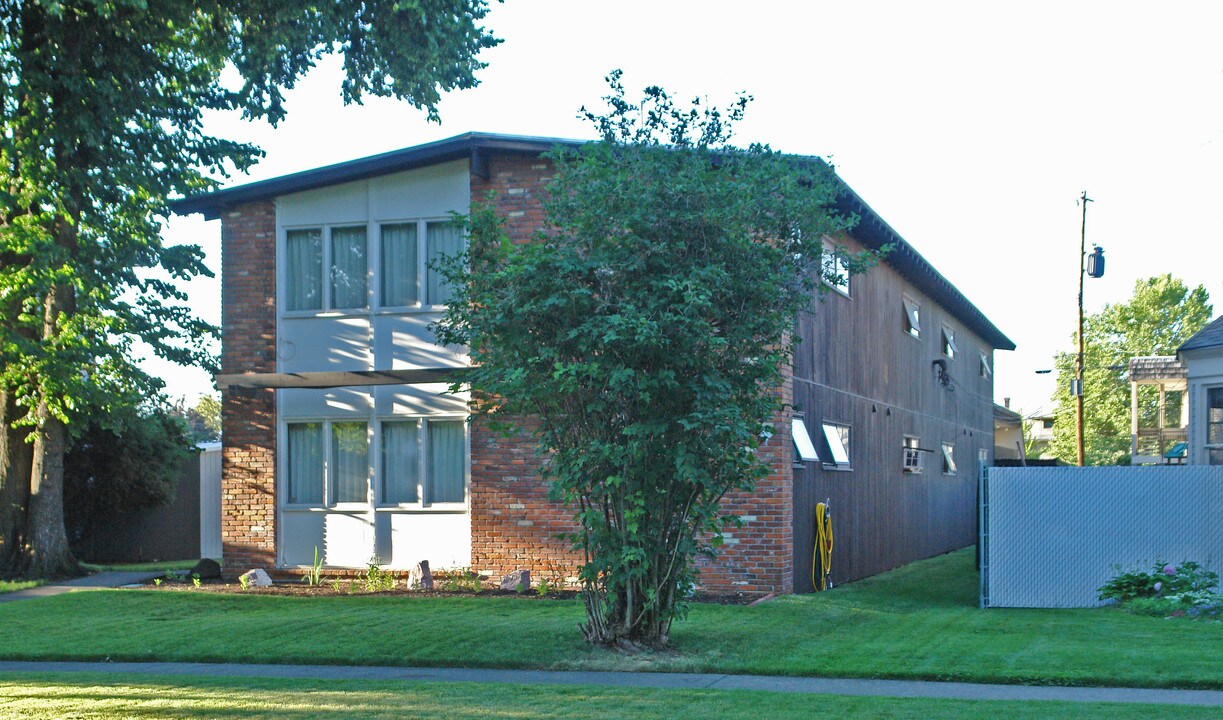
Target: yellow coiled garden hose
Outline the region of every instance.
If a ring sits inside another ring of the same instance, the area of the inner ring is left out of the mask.
[[[812,577],[813,586],[818,591],[823,591],[833,586],[829,579],[831,565],[833,545],[833,533],[832,518],[829,503],[821,502],[816,504],[815,515],[815,545],[813,550]]]

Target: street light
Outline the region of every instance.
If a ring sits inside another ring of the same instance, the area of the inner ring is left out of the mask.
[[[1094,278],[1101,278],[1104,273],[1104,262],[1103,249],[1095,245],[1090,257],[1086,251],[1085,238],[1085,227],[1087,204],[1092,201],[1083,190],[1080,199],[1082,210],[1079,287],[1078,302],[1078,351],[1076,365],[1076,377],[1072,385],[1071,394],[1077,397],[1077,465],[1081,467],[1085,464],[1084,437],[1084,405],[1083,382],[1084,360],[1084,278],[1089,275]]]

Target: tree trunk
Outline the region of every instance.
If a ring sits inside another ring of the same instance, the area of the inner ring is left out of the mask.
[[[67,433],[65,424],[53,414],[45,396],[39,401],[35,414],[36,425],[33,452],[28,520],[28,538],[25,556],[25,574],[30,577],[44,577],[79,574],[80,568],[69,547],[63,513],[63,483]],[[51,344],[57,336],[59,319],[62,309],[71,308],[71,288],[58,286],[49,291],[44,301],[43,343]]]
[[[25,429],[13,427],[13,422],[20,414],[11,393],[6,390],[0,390],[0,576],[15,574],[21,569],[18,564],[26,534],[26,516],[29,495],[32,448],[25,440],[28,434]]]

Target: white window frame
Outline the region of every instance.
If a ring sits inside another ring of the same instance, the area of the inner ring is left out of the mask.
[[[378,452],[374,460],[377,466],[373,476],[376,509],[446,512],[465,511],[470,507],[471,495],[471,439],[470,426],[465,415],[441,414],[418,415],[400,415],[378,416],[375,421],[377,425]],[[460,502],[430,502],[427,496],[428,441],[429,423],[443,421],[464,423],[464,456],[463,460],[464,476],[464,500]],[[383,455],[381,447],[382,429],[385,424],[416,422],[418,427],[418,472],[417,501],[413,503],[386,503],[383,495]]]
[[[804,422],[800,417],[792,417],[792,439],[795,447],[796,457],[803,462],[814,461],[818,462],[820,458]]]
[[[847,470],[852,469],[850,451],[852,444],[852,428],[849,424],[830,421],[823,421],[822,428],[824,436],[829,448],[829,458],[823,462],[824,467],[830,469]],[[848,442],[842,442],[839,430],[846,430]]]
[[[902,297],[904,312],[904,326],[905,334],[915,339],[920,339],[921,335],[920,315],[921,303],[905,293]]]
[[[822,251],[820,269],[822,282],[829,287],[845,297],[851,297],[849,268],[842,249],[829,238],[825,236],[822,243]],[[843,280],[843,284],[834,283],[828,280],[829,269],[836,278]]]
[[[308,317],[322,315],[357,315],[368,314],[373,306],[374,262],[371,256],[370,224],[363,222],[336,222],[287,225],[280,228],[278,245],[281,260],[277,275],[277,295],[278,307],[287,308],[289,279],[288,272],[288,238],[290,231],[317,230],[321,233],[321,241],[320,308],[314,309],[284,310],[280,313],[286,317]],[[334,269],[332,246],[332,229],[365,228],[366,286],[366,301],[363,306],[339,308],[332,306],[332,280]]]
[[[445,308],[445,304],[426,303],[429,273],[433,271],[428,268],[427,243],[428,225],[437,223],[452,224],[455,220],[446,216],[418,217],[380,220],[372,224],[377,241],[377,255],[378,271],[371,286],[373,297],[376,302],[372,307],[378,311],[400,312],[413,310],[434,311]],[[404,225],[416,223],[416,258],[417,262],[416,275],[417,299],[415,303],[404,305],[382,305],[382,284],[383,280],[381,239],[383,226]],[[467,239],[464,235],[465,244]]]
[[[903,444],[902,469],[905,474],[921,474],[923,471],[923,465],[922,452],[920,448],[920,438],[917,436],[905,435],[902,442]]]
[[[980,353],[980,377],[984,379],[990,379],[992,376],[992,368],[990,363],[988,354],[982,350]]]
[[[946,324],[941,325],[941,351],[945,358],[954,360],[959,353],[958,348],[955,342],[955,330]]]
[[[941,445],[942,450],[943,470],[944,475],[952,476],[957,474],[957,467],[954,456],[954,443],[943,442]]]
[[[282,498],[281,507],[288,509],[314,509],[347,511],[368,509],[370,505],[369,484],[372,480],[372,467],[369,460],[373,455],[374,449],[370,419],[364,415],[354,417],[306,417],[287,419],[281,423],[284,441],[280,443],[283,472],[278,470],[278,496]],[[334,464],[333,449],[333,434],[332,425],[336,424],[359,423],[366,425],[367,447],[367,466],[371,469],[366,473],[367,489],[367,499],[363,502],[330,502]],[[322,425],[323,444],[322,503],[288,503],[289,462],[288,431],[289,425],[306,424],[317,423]]]

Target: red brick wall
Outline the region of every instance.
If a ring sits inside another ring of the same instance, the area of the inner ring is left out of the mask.
[[[222,415],[223,446],[221,491],[222,495],[221,526],[225,573],[234,574],[255,567],[274,568],[276,556],[275,473],[276,419],[274,390],[233,389],[223,392]],[[271,201],[245,204],[223,214],[222,235],[222,373],[275,372],[275,204]]]
[[[572,510],[548,500],[546,484],[535,477],[534,445],[524,436],[507,440],[478,425],[472,429],[471,454],[472,568],[501,575],[517,568],[529,568],[535,577],[551,579],[563,565],[569,568],[564,574],[575,575],[581,557],[556,535],[573,532]],[[773,469],[750,493],[737,493],[726,498],[726,510],[748,518],[741,529],[732,529],[717,561],[702,568],[701,585],[713,592],[786,593],[793,588],[792,510],[793,503],[789,412],[776,421],[776,433],[764,450]],[[472,202],[484,202],[492,190],[496,207],[514,243],[529,242],[544,220],[539,200],[551,173],[550,165],[537,157],[500,155],[488,158],[489,179],[471,177]],[[791,394],[788,367],[782,397],[789,404]]]

